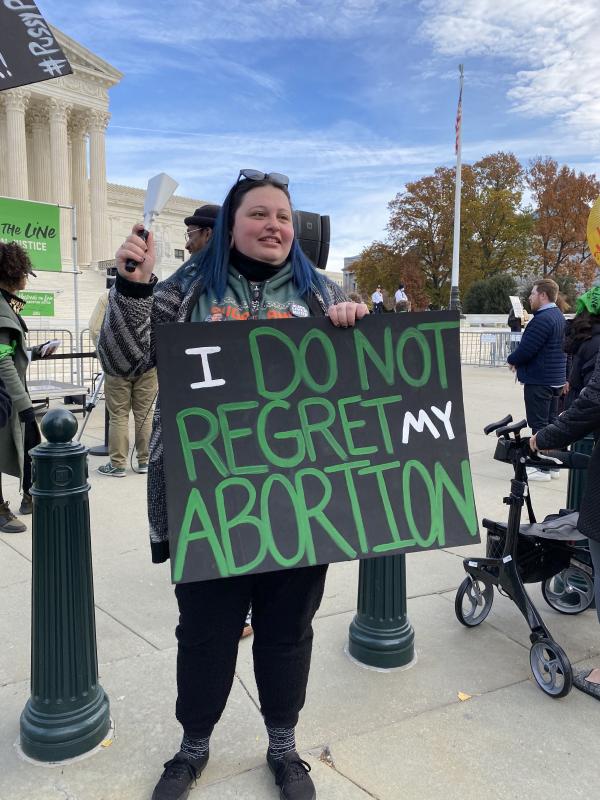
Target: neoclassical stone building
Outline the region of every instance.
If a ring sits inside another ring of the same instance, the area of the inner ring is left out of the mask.
[[[116,248],[135,221],[140,221],[144,197],[144,190],[107,183],[105,137],[110,118],[109,107],[109,91],[124,77],[121,72],[61,32],[52,28],[73,69],[73,74],[18,88],[0,92],[0,195],[76,207],[78,252],[77,266],[81,271],[81,316],[83,323],[104,283],[104,276],[98,266],[113,256]],[[163,276],[170,273],[182,262],[184,254],[184,218],[205,201],[175,196],[156,222],[155,231],[161,256],[159,269]],[[30,288],[58,291],[56,315],[64,319],[72,319],[72,294],[64,277],[44,272]],[[71,211],[61,209],[61,247],[63,271],[73,271],[71,240]],[[148,176],[162,171],[159,163]]]
[[[2,135],[0,139],[0,194],[7,196],[77,206],[78,260],[82,266],[93,264],[107,257],[109,250],[105,147],[105,133],[109,120],[109,90],[121,80],[123,74],[63,34],[54,31],[73,68],[73,74],[0,93]],[[64,266],[71,266],[71,212],[61,211],[61,250]]]

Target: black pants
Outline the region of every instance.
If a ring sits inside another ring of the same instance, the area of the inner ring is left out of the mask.
[[[561,392],[561,388],[555,388],[543,385],[525,384],[524,389],[524,398],[527,420],[529,426],[534,434],[552,422],[557,418],[558,410],[558,403]]]
[[[266,724],[275,727],[294,727],[304,704],[311,657],[313,632],[311,623],[323,596],[327,565],[176,585],[175,592],[179,606],[180,620],[176,630],[178,644],[177,673],[178,693],[176,715],[188,737],[201,738],[209,736],[222,714],[233,683],[238,646],[248,607],[252,603],[253,646],[254,668],[261,708]]]
[[[543,385],[531,384],[524,384],[524,398],[527,420],[529,426],[534,434],[556,419],[558,414],[558,405],[561,389]]]

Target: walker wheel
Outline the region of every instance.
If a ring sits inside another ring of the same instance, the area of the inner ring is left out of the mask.
[[[475,627],[485,620],[491,609],[493,601],[493,585],[478,578],[467,576],[458,588],[455,600],[455,613],[459,622],[468,627]]]
[[[544,638],[534,643],[530,650],[530,664],[535,679],[539,687],[547,694],[554,698],[560,698],[566,696],[572,688],[573,676],[571,664],[564,651],[552,640]]]
[[[581,613],[591,606],[594,600],[594,581],[582,568],[571,566],[542,582],[542,594],[548,605],[560,613],[573,615]]]

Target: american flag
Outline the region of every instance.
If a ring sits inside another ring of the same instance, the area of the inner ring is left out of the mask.
[[[457,112],[455,127],[455,154],[458,155],[460,135],[461,134],[462,114],[462,80],[461,85],[459,96]]]

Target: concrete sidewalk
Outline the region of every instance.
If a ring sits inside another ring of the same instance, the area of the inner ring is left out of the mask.
[[[454,592],[464,577],[461,558],[484,549],[482,545],[407,555],[409,615],[415,630],[417,661],[410,669],[384,673],[362,668],[345,655],[349,626],[356,609],[357,563],[336,564],[330,568],[324,600],[315,623],[315,645],[307,701],[298,729],[298,748],[312,767],[319,800],[457,800],[482,794],[497,800],[545,800],[549,797],[593,798],[598,795],[597,745],[600,705],[576,690],[562,700],[549,699],[536,685],[530,673],[528,628],[513,603],[496,593],[492,613],[478,629],[468,630],[454,618]],[[25,762],[17,753],[19,716],[29,696],[29,658],[31,534],[0,536],[0,800],[148,800],[164,763],[178,748],[181,732],[174,717],[176,608],[167,565],[151,565],[147,537],[144,476],[133,474],[120,481],[95,473],[103,459],[90,457],[92,536],[100,680],[110,698],[115,730],[113,741],[87,758],[62,766],[40,766]],[[266,736],[259,710],[251,656],[252,640],[241,641],[236,678],[226,712],[211,741],[211,761],[191,797],[197,800],[274,800],[279,796],[265,763]],[[524,417],[522,392],[506,370],[464,367],[463,376],[470,452],[479,516],[506,519],[502,498],[508,491],[510,468],[492,460],[494,442],[482,435],[483,425],[508,413]],[[600,631],[595,611],[568,618],[549,609],[536,585],[530,591],[547,624],[576,667],[600,662]],[[532,486],[534,505],[541,515],[564,506],[567,480],[564,474],[559,480]],[[103,408],[100,404],[85,431],[85,444],[96,445],[103,436]],[[13,508],[18,506],[18,484],[8,479],[4,488]],[[472,696],[461,702],[458,692]]]

